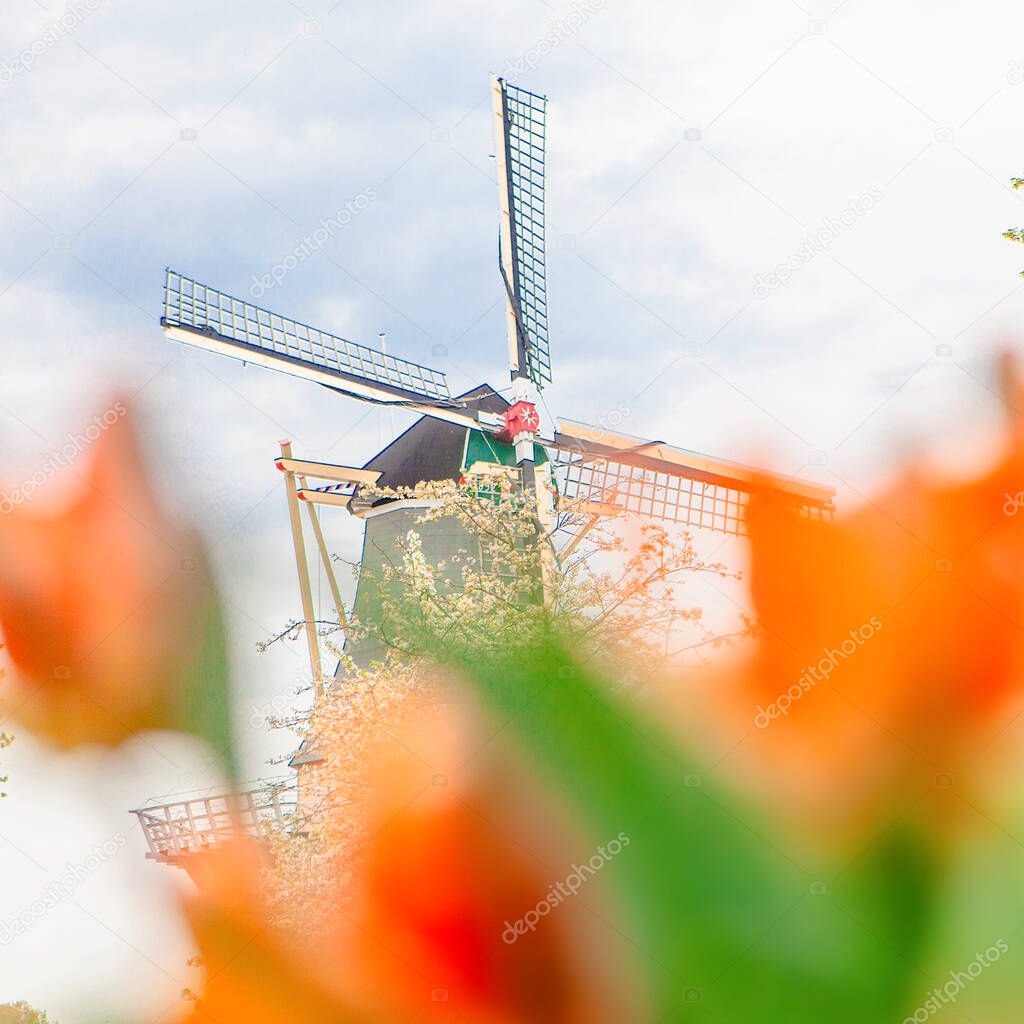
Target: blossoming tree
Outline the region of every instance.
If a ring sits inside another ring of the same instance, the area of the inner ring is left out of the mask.
[[[423,484],[410,489],[365,488],[365,498],[424,503],[418,525],[448,521],[465,541],[448,559],[429,560],[416,528],[402,536],[379,570],[352,565],[360,587],[375,592],[373,621],[318,622],[319,631],[339,660],[338,672],[325,700],[315,702],[312,712],[278,719],[276,725],[298,730],[307,745],[331,754],[300,768],[300,821],[297,827],[270,835],[274,853],[268,873],[278,919],[310,926],[328,891],[336,897],[347,890],[365,837],[365,800],[373,788],[367,768],[380,741],[428,714],[439,699],[433,665],[440,647],[456,647],[485,657],[539,643],[554,628],[581,658],[614,666],[618,685],[636,692],[668,662],[737,640],[751,632],[748,618],[732,633],[717,635],[704,624],[702,608],[684,605],[684,582],[701,575],[720,578],[732,575],[723,564],[702,560],[689,534],[654,523],[599,521],[588,516],[580,503],[564,503],[546,532],[540,526],[536,499],[503,478],[483,477]],[[367,640],[384,655],[370,664],[356,664],[349,647]],[[296,636],[305,624],[298,620],[269,642]]]

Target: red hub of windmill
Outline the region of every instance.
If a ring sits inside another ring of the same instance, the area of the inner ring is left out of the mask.
[[[534,436],[538,432],[540,419],[535,405],[525,400],[521,400],[513,403],[504,413],[505,427],[495,436],[500,442],[515,444],[521,435],[529,435]]]

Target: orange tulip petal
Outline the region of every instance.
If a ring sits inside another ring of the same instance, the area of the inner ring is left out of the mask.
[[[334,892],[328,928],[314,936],[270,928],[259,888],[259,857],[243,843],[200,859],[192,870],[199,889],[186,908],[200,946],[207,980],[190,1024],[206,1021],[300,1024],[329,1021],[448,1021],[464,1024],[596,1024],[631,1019],[632,995],[622,992],[623,962],[595,956],[594,923],[582,906],[557,908],[533,931],[507,941],[508,928],[550,895],[550,887],[570,869],[568,860],[549,870],[532,849],[557,850],[546,800],[494,743],[488,750],[469,713],[450,703],[439,720],[430,715],[422,727],[398,738],[391,756],[375,759],[369,770],[376,794],[374,834],[356,868],[357,893]],[[599,896],[599,882],[592,882],[586,900]]]
[[[559,813],[525,771],[498,744],[488,745],[472,714],[449,707],[443,721],[424,724],[418,735],[401,739],[396,755],[373,775],[378,790],[377,831],[368,849],[353,946],[361,974],[390,999],[396,1012],[415,1012],[426,1019],[469,1020],[489,1024],[589,1024],[621,1018],[613,1008],[628,1003],[621,961],[615,982],[599,993],[597,989],[611,979],[572,908],[557,905],[536,929],[518,937],[509,927],[550,898],[553,885],[570,870],[572,860],[559,836]],[[430,784],[438,765],[448,768],[441,786]],[[562,818],[561,838],[573,835]]]
[[[0,624],[15,671],[3,693],[5,705],[31,729],[65,747],[83,743],[116,743],[138,729],[159,726],[167,681],[193,641],[204,602],[196,596],[201,558],[195,538],[181,530],[159,508],[146,477],[134,431],[125,417],[106,428],[93,443],[80,492],[71,504],[55,512],[28,504],[15,505],[0,518]]]
[[[831,524],[801,518],[777,499],[752,506],[748,522],[751,544],[750,587],[762,634],[742,678],[742,699],[735,708],[757,726],[747,755],[780,769],[788,786],[841,796],[844,808],[878,800],[883,786],[891,793],[921,787],[959,771],[1024,704],[1022,685],[1024,622],[1024,518],[1006,510],[1007,498],[1024,487],[1024,436],[1015,417],[1005,457],[989,472],[963,484],[937,483],[913,472],[879,498]]]

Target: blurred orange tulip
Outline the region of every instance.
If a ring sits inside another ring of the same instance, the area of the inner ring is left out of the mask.
[[[121,415],[95,439],[78,497],[59,511],[36,511],[26,502],[5,501],[0,511],[0,625],[14,671],[0,690],[3,712],[14,715],[29,729],[63,748],[88,743],[113,745],[140,729],[172,726],[169,704],[176,699],[184,664],[196,655],[197,639],[208,627],[211,602],[201,580],[203,563],[198,540],[175,525],[159,506],[147,481],[133,429]],[[111,407],[125,411],[121,402]]]
[[[186,1024],[315,1024],[368,1024],[379,1019],[355,1010],[340,981],[345,964],[332,964],[326,950],[308,947],[308,936],[283,937],[269,926],[260,887],[260,877],[264,864],[259,849],[242,837],[219,849],[190,856],[187,867],[199,890],[186,901],[186,914],[198,944],[205,977],[204,988]]]
[[[221,868],[196,874],[200,893],[190,901],[189,913],[208,977],[193,1020],[315,1022],[333,1020],[422,1020],[488,1024],[594,1024],[631,1019],[632,994],[622,988],[627,972],[601,936],[612,932],[583,905],[599,895],[598,888],[550,910],[532,930],[509,928],[552,895],[552,887],[571,869],[571,859],[547,861],[564,853],[550,805],[496,741],[491,744],[469,715],[448,704],[443,717],[397,739],[388,756],[378,759],[370,775],[376,781],[371,840],[358,868],[355,893],[338,892],[330,926],[318,936],[273,934],[266,926],[255,877],[260,867],[254,855],[240,850],[212,855],[208,865],[222,859]]]
[[[882,787],[890,798],[961,784],[958,776],[1024,708],[1024,517],[1009,499],[1024,490],[1024,450],[1018,413],[1013,413],[1006,453],[990,471],[966,483],[941,484],[912,472],[887,493],[831,524],[800,518],[779,501],[769,500],[749,513],[752,597],[762,632],[752,661],[743,673],[737,712],[751,740],[743,746],[763,785],[828,801],[838,814],[879,801]],[[1012,365],[1005,369],[1009,408],[1024,407]]]

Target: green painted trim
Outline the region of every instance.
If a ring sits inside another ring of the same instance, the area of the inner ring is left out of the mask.
[[[514,446],[497,441],[492,434],[471,428],[467,432],[462,468],[463,473],[476,462],[485,462],[513,468],[517,465]],[[536,466],[549,463],[548,453],[542,444],[534,443],[534,457]]]

